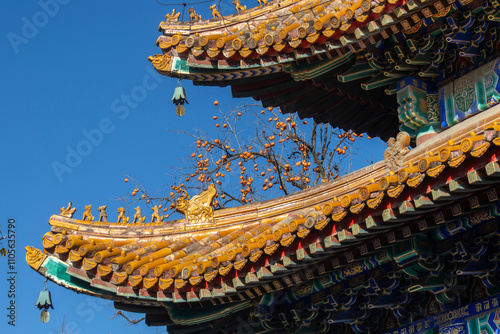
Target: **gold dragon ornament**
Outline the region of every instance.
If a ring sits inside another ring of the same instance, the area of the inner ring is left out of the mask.
[[[186,219],[188,223],[202,223],[209,222],[213,220],[213,209],[211,205],[213,199],[216,194],[216,190],[214,186],[210,184],[209,188],[200,194],[198,194],[190,198],[186,191],[184,191],[184,195],[177,199],[177,200],[173,207],[178,212],[184,214]]]
[[[47,257],[42,251],[34,247],[30,246],[26,246],[25,248],[26,252],[26,261],[33,269],[38,270],[42,264],[43,262]]]

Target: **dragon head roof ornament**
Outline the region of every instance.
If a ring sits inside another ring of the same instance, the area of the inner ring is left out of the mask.
[[[189,198],[187,191],[183,190],[184,194],[178,198],[174,206],[175,210],[180,213],[184,214],[187,222],[192,223],[204,223],[209,222],[213,220],[213,207],[211,206],[213,198],[216,194],[216,190],[214,186],[210,184],[209,188],[201,193]]]

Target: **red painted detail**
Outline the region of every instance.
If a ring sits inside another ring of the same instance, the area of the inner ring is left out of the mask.
[[[475,169],[476,168],[472,167],[466,171],[469,173],[475,171]]]
[[[343,35],[352,34],[358,27],[366,25],[359,22],[356,20],[357,21],[353,21],[347,30],[343,32]]]
[[[340,38],[343,34],[343,32],[339,29],[337,29],[335,33],[331,36],[330,35],[330,40],[336,40],[340,39]]]
[[[305,49],[309,47],[311,44],[312,43],[308,42],[305,38],[299,45],[296,49],[296,51],[303,51],[300,49]]]
[[[267,259],[266,257],[264,267],[268,267],[269,265],[268,257]]]
[[[336,235],[337,233],[336,225],[335,223],[332,227],[332,230],[331,235]]]
[[[320,36],[319,36],[317,40],[313,43],[319,45],[323,45],[329,38],[325,37],[327,36],[322,35]]]
[[[380,12],[386,13],[393,12],[396,7],[402,6],[406,4],[406,0],[401,0],[403,1],[399,1],[393,4],[386,4],[385,8]]]
[[[490,161],[491,162],[496,162],[497,160],[495,152],[494,154],[492,154]]]
[[[194,56],[190,55],[187,60],[187,64],[189,65],[193,64],[202,65],[217,65],[216,61],[214,64],[214,59],[206,58],[195,58]]]
[[[302,249],[301,241],[299,241],[297,247],[297,249]]]
[[[352,219],[349,224],[348,227],[351,228],[355,223],[354,219]]]
[[[278,50],[277,52],[273,47],[269,47],[268,51],[265,54],[265,56],[272,57],[276,56],[278,54]]]

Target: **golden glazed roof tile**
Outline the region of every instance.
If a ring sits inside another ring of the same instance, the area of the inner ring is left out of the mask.
[[[52,230],[43,237],[44,250],[49,259],[54,259],[75,270],[67,272],[93,281],[92,285],[118,291],[116,287],[128,284],[135,289],[146,289],[152,293],[158,289],[167,294],[189,291],[199,294],[201,288],[231,281],[245,277],[246,284],[260,284],[286,274],[290,268],[302,268],[315,253],[329,252],[354,245],[364,238],[373,238],[377,228],[386,228],[408,221],[434,207],[453,200],[447,193],[452,194],[457,188],[447,181],[454,174],[465,188],[469,184],[483,184],[500,171],[497,160],[500,125],[486,122],[496,117],[486,113],[454,130],[446,130],[432,146],[423,146],[410,151],[404,158],[404,167],[392,172],[380,163],[311,190],[249,206],[216,211],[213,222],[191,225],[192,231],[186,231],[190,225],[180,220],[165,223],[147,228],[133,224],[107,223],[107,230],[125,227],[126,233],[118,238],[109,238],[110,233],[92,229],[94,222],[56,216],[51,217]],[[377,236],[378,244],[392,242],[397,236],[393,234]],[[150,237],[147,230],[163,229],[161,235]],[[351,249],[346,256],[347,264],[354,256]],[[403,228],[398,233],[402,235],[410,233]],[[465,156],[457,163],[456,156]],[[359,255],[368,252],[359,249]],[[233,293],[229,287],[225,293]],[[404,188],[406,196],[401,197]],[[270,264],[278,262],[279,266]]]
[[[259,56],[277,56],[270,53],[270,47],[277,47],[280,51],[284,51],[289,53],[298,48],[308,49],[311,44],[317,43],[321,45],[330,40],[336,42],[341,37],[347,38],[353,43],[367,38],[379,32],[376,27],[388,28],[388,21],[395,25],[406,15],[415,12],[421,8],[425,3],[415,6],[409,5],[403,1],[379,1],[371,2],[366,0],[352,1],[318,1],[304,0],[300,1],[286,1],[274,2],[227,17],[197,22],[181,22],[165,21],[160,24],[159,30],[163,32],[163,36],[159,37],[157,43],[169,57],[179,57],[184,58],[183,53],[194,53],[197,58],[203,58],[200,47],[204,49],[206,59],[219,57],[219,50],[224,48],[223,57],[237,59],[235,51],[244,50],[237,55],[244,58],[251,57],[253,49]],[[155,65],[156,69],[167,72],[171,69],[160,68]],[[290,49],[285,51],[285,45],[290,45]],[[378,18],[384,12],[383,20]],[[376,24],[379,19],[384,23]],[[369,30],[363,29],[369,25]]]

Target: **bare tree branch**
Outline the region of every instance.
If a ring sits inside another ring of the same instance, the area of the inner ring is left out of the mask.
[[[111,318],[111,319],[115,318],[119,316],[123,317],[128,323],[129,321],[129,325],[134,325],[143,321],[147,317],[143,317],[139,319],[136,319],[135,317],[132,319],[131,319],[125,315],[122,311],[118,310],[120,311],[116,311]]]
[[[143,200],[163,205],[165,212],[172,209],[172,205],[185,190],[202,191],[212,184],[217,188],[217,194],[213,203],[214,207],[221,208],[236,204],[254,203],[279,194],[287,195],[296,191],[309,188],[337,177],[342,169],[341,165],[351,144],[345,144],[349,140],[355,141],[352,132],[344,132],[332,128],[327,124],[318,124],[314,122],[310,125],[304,120],[300,126],[295,115],[283,115],[278,109],[258,110],[255,105],[239,107],[227,113],[218,108],[218,114],[213,116],[215,131],[212,135],[198,129],[192,132],[169,130],[183,136],[193,137],[192,153],[183,160],[183,164],[173,168],[175,180],[168,195],[157,196],[150,193],[134,179],[135,187],[128,201],[133,204]],[[248,130],[248,124],[253,124],[256,128]],[[338,140],[334,140],[334,136],[338,136]]]

